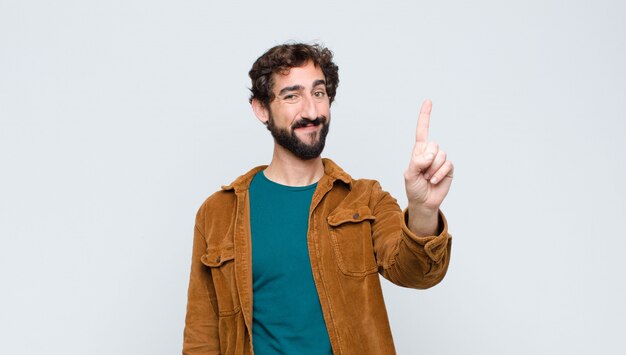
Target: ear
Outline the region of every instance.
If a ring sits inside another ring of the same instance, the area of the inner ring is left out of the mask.
[[[253,111],[255,115],[258,119],[260,121],[264,124],[268,124],[267,123],[269,119],[269,113],[268,109],[264,107],[262,103],[258,100],[257,99],[253,99],[251,104]]]

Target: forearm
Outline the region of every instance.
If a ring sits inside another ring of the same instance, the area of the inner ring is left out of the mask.
[[[418,209],[413,212],[409,212],[409,208],[402,212],[394,199],[377,185],[376,203],[371,208],[373,213],[376,218],[372,224],[372,235],[379,271],[385,278],[394,283],[401,286],[422,289],[434,286],[445,276],[449,262],[450,248],[450,238],[445,217],[441,211],[436,209],[434,219],[422,209]],[[409,226],[409,220],[413,219],[414,228],[418,233],[414,232]]]
[[[389,262],[383,262],[381,273],[384,277],[396,284],[407,287],[422,289],[434,286],[444,278],[449,264],[451,241],[450,236],[447,231],[447,224],[442,213],[438,210],[438,218],[440,229],[437,234],[431,234],[427,236],[419,236],[409,229],[408,223],[409,219],[408,208],[402,215],[403,222],[402,229],[402,239],[393,250],[392,254],[387,256]],[[381,249],[381,256],[385,254]]]

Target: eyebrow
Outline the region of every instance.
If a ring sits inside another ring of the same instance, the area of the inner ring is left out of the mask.
[[[321,79],[319,79],[315,81],[314,80],[313,87],[316,87],[320,85],[324,85],[326,84],[325,80]]]
[[[278,95],[280,96],[288,92],[295,91],[300,91],[305,89],[302,85],[295,85],[291,86],[285,87],[279,91]],[[316,87],[320,85],[325,85],[325,80],[321,79],[317,80],[313,82],[313,87]]]
[[[304,90],[304,87],[301,85],[292,85],[294,86],[289,86],[284,88],[280,90],[279,95],[280,96],[288,92],[293,91],[299,91]]]

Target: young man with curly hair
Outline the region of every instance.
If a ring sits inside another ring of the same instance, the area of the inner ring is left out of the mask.
[[[330,109],[339,82],[338,69],[329,50],[319,45],[286,44],[273,47],[257,59],[249,73],[252,83],[250,102],[255,115],[267,128],[275,139],[273,155],[270,165],[256,167],[209,197],[199,209],[196,218],[183,350],[184,354],[391,354],[395,352],[378,274],[400,286],[424,289],[436,285],[445,276],[449,263],[451,242],[446,220],[439,208],[451,185],[454,167],[436,143],[427,141],[431,102],[425,101],[420,111],[412,157],[404,174],[408,206],[403,213],[395,200],[374,180],[354,179],[331,160],[321,158],[331,119]]]

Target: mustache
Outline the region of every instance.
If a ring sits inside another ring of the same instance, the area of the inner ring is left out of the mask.
[[[320,116],[313,120],[303,119],[299,120],[292,125],[292,129],[295,129],[308,126],[309,125],[317,126],[321,124],[326,124],[327,120],[328,119],[324,116]]]

